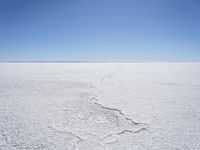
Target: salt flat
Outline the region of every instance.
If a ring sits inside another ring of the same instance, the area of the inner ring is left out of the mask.
[[[0,150],[36,150],[34,149],[45,150],[141,150],[200,150],[200,63],[0,63]]]

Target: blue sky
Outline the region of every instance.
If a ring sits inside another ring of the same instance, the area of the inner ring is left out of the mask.
[[[110,61],[200,61],[200,0],[0,0],[0,61],[18,60],[29,61],[49,60],[84,61],[84,60],[95,61],[105,60]]]

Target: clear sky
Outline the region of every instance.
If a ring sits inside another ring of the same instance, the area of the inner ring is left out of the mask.
[[[30,61],[48,60],[52,61],[56,60],[77,61],[81,61],[85,60],[94,61],[106,60],[111,61],[200,61],[200,0],[0,0],[0,60],[3,61],[17,60]]]

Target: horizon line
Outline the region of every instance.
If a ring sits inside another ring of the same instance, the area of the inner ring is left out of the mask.
[[[200,63],[200,61],[65,61],[61,60],[49,61],[48,60],[40,61],[35,60],[33,61],[20,61],[16,60],[18,61],[0,61],[0,63]]]

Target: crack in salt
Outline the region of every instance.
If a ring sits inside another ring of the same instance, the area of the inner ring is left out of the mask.
[[[113,73],[111,73],[108,75],[102,78],[100,81],[102,84],[106,79],[110,78],[114,75],[116,74],[112,72]]]
[[[105,109],[112,111],[113,111],[117,112],[125,118],[125,120],[129,121],[134,125],[138,125],[142,123],[139,123],[135,122],[130,118],[129,118],[120,110],[119,109],[106,107],[99,103],[95,102],[93,103],[96,105],[97,105],[102,108]],[[96,97],[96,99],[97,99],[97,98]]]

